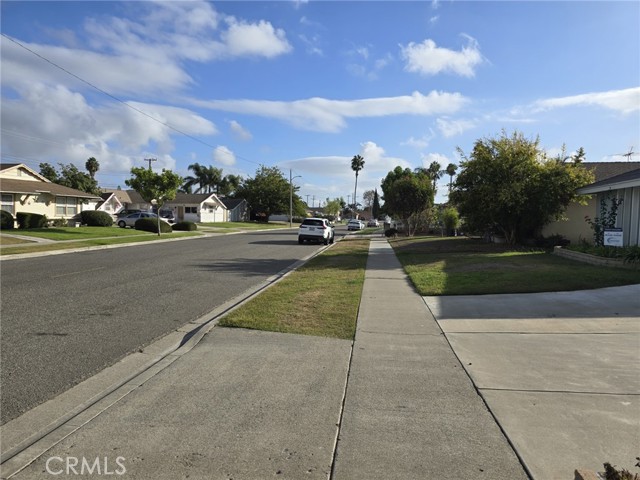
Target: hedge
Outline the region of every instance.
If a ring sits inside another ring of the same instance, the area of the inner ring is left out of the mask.
[[[47,225],[47,219],[45,215],[35,213],[23,212],[19,212],[15,215],[20,229],[24,229],[45,228]]]
[[[14,227],[14,218],[11,214],[10,212],[4,210],[0,210],[0,229],[13,229]]]
[[[147,231],[153,233],[158,233],[158,222],[156,218],[139,218],[135,223],[135,229],[138,230]],[[160,229],[161,233],[172,233],[172,227],[167,222],[160,220]]]
[[[89,226],[98,226],[109,227],[113,225],[113,220],[111,216],[107,213],[103,211],[88,210],[86,211],[82,211],[80,214],[82,224],[85,224]]]
[[[172,226],[173,230],[178,231],[193,231],[197,230],[197,224],[193,222],[186,221],[182,221],[177,223]]]

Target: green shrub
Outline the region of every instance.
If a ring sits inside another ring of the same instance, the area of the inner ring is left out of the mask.
[[[87,211],[82,211],[80,214],[81,219],[81,223],[90,226],[98,226],[109,227],[113,225],[113,220],[111,216],[107,213],[103,211],[89,210]]]
[[[57,218],[59,219],[54,219],[50,222],[50,226],[55,227],[65,227],[69,226],[68,222],[70,221],[64,218]]]
[[[623,254],[623,259],[624,263],[627,263],[640,265],[640,246],[631,246],[626,248]]]
[[[135,223],[135,229],[149,232],[154,233],[158,233],[158,224],[157,219],[153,218],[139,218]],[[159,223],[161,233],[172,233],[172,227],[168,223],[161,220]]]
[[[14,227],[14,217],[8,212],[4,210],[0,210],[0,229],[13,229]]]
[[[20,229],[28,229],[43,228],[47,227],[48,220],[46,216],[40,214],[25,212],[17,212],[16,217]]]
[[[177,223],[173,225],[172,229],[175,231],[193,231],[197,230],[197,226],[196,223],[188,221],[183,221]]]

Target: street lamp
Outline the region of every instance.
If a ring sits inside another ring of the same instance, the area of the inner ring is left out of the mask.
[[[292,184],[293,179],[298,178],[303,178],[299,175],[292,177],[292,171],[290,168],[290,213],[289,220],[290,228],[292,228],[292,224],[293,206],[293,182]]]

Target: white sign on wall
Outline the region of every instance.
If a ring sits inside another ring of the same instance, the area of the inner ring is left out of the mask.
[[[604,245],[608,246],[623,247],[623,229],[619,228],[612,229],[604,229]]]

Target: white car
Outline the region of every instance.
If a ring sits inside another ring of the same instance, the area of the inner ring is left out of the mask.
[[[138,219],[142,218],[146,218],[157,219],[157,215],[153,213],[147,212],[135,212],[137,213],[132,213],[118,219],[117,224],[119,227],[124,228],[128,227],[135,228],[135,223]],[[160,219],[168,223],[167,219],[161,217]]]
[[[322,242],[326,245],[334,242],[335,233],[334,228],[327,219],[321,218],[306,218],[301,224],[299,228],[298,239],[298,243],[302,245],[305,240],[310,241]]]
[[[379,227],[379,221],[376,219],[370,219],[367,224],[368,227]]]
[[[347,229],[348,231],[355,230],[361,230],[365,228],[365,224],[361,221],[356,219],[351,219],[347,224]]]

